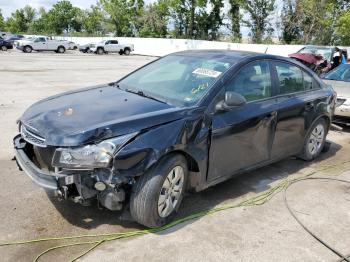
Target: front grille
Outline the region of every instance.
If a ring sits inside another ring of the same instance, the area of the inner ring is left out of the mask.
[[[338,107],[345,103],[346,99],[337,98],[336,105],[336,107]]]
[[[46,147],[45,140],[45,139],[41,137],[36,134],[35,134],[31,131],[30,131],[23,125],[21,125],[21,135],[23,139],[30,143],[39,147]]]

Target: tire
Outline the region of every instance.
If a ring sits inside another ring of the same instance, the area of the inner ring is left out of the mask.
[[[188,171],[186,159],[181,155],[169,155],[161,160],[156,166],[152,168],[140,177],[133,186],[130,201],[130,212],[132,217],[138,223],[151,228],[160,227],[170,222],[175,216],[183,198],[188,175]],[[181,170],[183,171],[181,175]]]
[[[66,50],[65,47],[61,46],[60,45],[57,49],[57,53],[61,53],[59,54],[65,53]]]
[[[318,157],[323,150],[324,146],[325,146],[326,138],[328,131],[328,125],[323,117],[314,123],[307,134],[304,143],[301,155],[299,157],[304,160],[307,161],[311,161]]]
[[[31,53],[33,50],[34,49],[30,46],[26,46],[23,48],[23,52],[27,53]]]
[[[130,55],[131,52],[129,48],[125,48],[123,53],[127,56]]]
[[[9,49],[5,46],[1,46],[1,50],[3,51],[7,51]]]
[[[101,47],[97,49],[96,52],[99,56],[100,55],[104,54],[104,52],[103,47],[102,49]]]

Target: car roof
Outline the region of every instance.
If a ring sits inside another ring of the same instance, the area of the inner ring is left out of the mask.
[[[217,60],[225,62],[240,61],[245,60],[250,58],[263,59],[282,60],[292,62],[296,63],[295,62],[295,60],[291,60],[290,58],[279,56],[269,54],[259,53],[247,51],[223,50],[213,49],[203,49],[201,50],[190,50],[182,51],[170,54],[171,55],[187,56],[192,57],[197,57]]]

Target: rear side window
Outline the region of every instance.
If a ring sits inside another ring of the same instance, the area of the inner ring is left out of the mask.
[[[289,94],[294,93],[311,90],[315,88],[315,83],[312,77],[307,73],[298,67],[287,63],[278,62],[274,63],[277,75],[279,87],[279,94]]]
[[[275,63],[275,66],[277,74],[279,85],[280,94],[286,94],[304,91],[303,77],[303,73],[299,67],[289,64],[285,63]]]
[[[239,72],[226,86],[226,91],[232,91],[240,94],[245,97],[248,102],[267,98],[271,97],[271,92],[272,88],[270,70],[268,62],[264,61],[258,61],[247,65],[242,69]]]

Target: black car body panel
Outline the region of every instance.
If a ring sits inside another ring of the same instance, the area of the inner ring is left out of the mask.
[[[114,157],[112,167],[107,170],[94,170],[90,172],[92,177],[100,179],[107,176],[110,184],[115,185],[118,189],[132,185],[138,177],[151,170],[160,159],[172,153],[180,153],[187,159],[190,173],[190,187],[198,191],[250,169],[256,168],[292,155],[297,155],[303,147],[305,137],[313,123],[319,118],[323,118],[330,124],[334,111],[336,96],[333,90],[327,86],[308,68],[287,58],[244,52],[206,50],[181,52],[174,55],[196,56],[214,58],[234,62],[228,71],[220,76],[207,94],[195,105],[190,107],[170,105],[119,89],[117,84],[112,84],[74,91],[51,97],[34,104],[24,113],[19,122],[36,135],[45,139],[46,146],[51,150],[60,147],[79,147],[89,144],[95,144],[106,139],[137,132],[135,136],[122,147]],[[264,61],[269,65],[271,77],[271,97],[250,102],[244,105],[225,112],[218,112],[214,106],[224,98],[223,87],[238,75],[241,69],[256,61]],[[279,95],[280,88],[275,67],[276,61],[295,66],[312,79],[312,90]],[[86,188],[78,193],[85,198],[96,196],[92,189]],[[30,147],[25,151],[32,155],[31,159],[35,160],[35,150],[28,143],[23,147]],[[83,177],[77,170],[72,173],[75,177],[82,183]],[[60,186],[66,187],[64,183],[59,179]],[[14,145],[19,151],[18,144],[18,140]],[[26,144],[25,140],[20,142]]]
[[[0,39],[0,49],[3,45],[4,46],[8,49],[13,49],[13,44],[10,42],[1,38]]]
[[[20,119],[20,122],[35,133],[40,129],[40,136],[45,137],[46,144],[52,146],[78,146],[91,142],[118,136],[138,131],[182,118],[186,115],[188,109],[178,108],[131,93],[123,91],[112,85],[106,85],[57,95],[41,101],[31,106]]]

